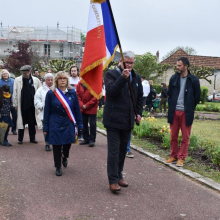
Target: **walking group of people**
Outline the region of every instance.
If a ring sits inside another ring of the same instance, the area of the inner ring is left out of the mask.
[[[55,74],[49,72],[45,74],[43,86],[38,78],[31,75],[31,66],[27,65],[20,68],[21,75],[15,79],[12,86],[6,85],[11,81],[8,76],[7,83],[1,85],[2,96],[0,93],[0,107],[1,115],[0,120],[5,122],[12,126],[15,135],[14,124],[10,117],[11,109],[14,108],[17,113],[18,143],[23,143],[25,125],[28,125],[30,142],[34,143],[38,143],[35,137],[36,132],[35,127],[37,121],[38,127],[43,129],[45,141],[45,151],[51,151],[50,144],[53,148],[54,164],[56,168],[55,175],[62,176],[62,165],[67,168],[70,148],[72,143],[76,143],[76,134],[83,135],[83,140],[79,145],[87,145],[91,147],[95,146],[96,136],[96,117],[99,101],[91,95],[89,91],[83,83],[79,79],[77,66],[72,66],[68,72],[62,71]],[[131,133],[135,123],[137,124],[141,123],[143,107],[152,88],[153,84],[140,77],[134,70],[135,56],[133,52],[129,51],[124,52],[124,63],[121,59],[117,69],[107,71],[104,81],[106,94],[103,117],[103,123],[107,132],[107,143],[108,147],[107,164],[107,172],[110,191],[116,192],[129,185],[124,179],[122,173],[128,145],[130,145]],[[200,99],[200,87],[199,80],[189,72],[189,62],[187,58],[182,57],[177,60],[177,72],[171,78],[167,94],[170,100],[168,115],[168,120],[171,130],[171,156],[165,163],[177,163],[178,166],[182,166],[187,155],[188,151],[190,131],[194,116],[194,110]],[[180,128],[182,132],[182,140],[180,148],[178,145],[178,135]],[[4,145],[9,144],[6,136]],[[2,70],[2,77],[5,77]],[[134,98],[132,102],[131,95]],[[136,115],[134,110],[136,107]],[[88,128],[88,121],[90,125]]]
[[[64,167],[67,167],[70,145],[76,141],[76,134],[79,134],[79,139],[84,140],[80,144],[87,144],[91,147],[95,146],[96,134],[96,119],[98,100],[91,96],[86,87],[80,82],[78,74],[78,69],[76,65],[71,66],[69,72],[61,71],[56,74],[49,72],[45,74],[43,84],[41,84],[39,77],[35,70],[33,75],[31,74],[32,70],[31,66],[26,65],[20,68],[21,75],[14,80],[9,77],[9,72],[6,70],[2,70],[1,76],[5,77],[7,71],[7,79],[1,80],[2,85],[0,92],[0,108],[1,114],[0,121],[8,124],[8,128],[5,134],[3,146],[12,146],[8,141],[8,135],[9,127],[12,127],[12,132],[17,136],[16,129],[12,126],[17,125],[18,131],[18,144],[23,144],[24,132],[25,128],[28,127],[30,142],[36,144],[39,142],[35,139],[36,131],[35,127],[37,123],[39,129],[43,129],[46,151],[51,151],[50,145],[53,145],[54,162],[56,169],[56,176],[62,176],[61,161]],[[13,109],[15,109],[17,116],[14,123],[11,119]],[[6,84],[10,82],[10,87]],[[88,127],[88,122],[90,122],[90,127]]]

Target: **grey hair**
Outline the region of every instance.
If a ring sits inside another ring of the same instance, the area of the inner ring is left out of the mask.
[[[4,72],[6,72],[7,73],[9,78],[10,78],[10,74],[8,70],[6,69],[2,69],[2,71],[0,73],[0,78],[2,78],[3,71]]]
[[[130,51],[124,51],[123,54],[124,57],[131,58],[135,58],[135,56],[134,52]]]
[[[52,73],[46,73],[44,77],[44,79],[46,79],[50,77],[54,79],[54,77]]]

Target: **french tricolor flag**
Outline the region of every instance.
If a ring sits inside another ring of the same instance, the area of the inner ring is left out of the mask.
[[[118,47],[118,42],[116,32],[114,25],[112,16],[110,11],[110,7],[109,0],[105,1],[106,0],[91,0],[90,4],[89,17],[85,47],[80,74],[82,83],[86,85],[92,95],[98,99],[102,97],[102,85],[103,71],[113,59],[116,51]]]

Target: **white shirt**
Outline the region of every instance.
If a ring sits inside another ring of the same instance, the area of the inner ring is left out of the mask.
[[[76,78],[70,77],[69,78],[69,82],[71,86],[74,86],[72,87],[76,90],[77,85],[79,81],[80,81],[78,75]]]
[[[143,97],[147,97],[149,95],[150,91],[150,86],[147,80],[143,80],[145,81],[142,81],[143,91]]]

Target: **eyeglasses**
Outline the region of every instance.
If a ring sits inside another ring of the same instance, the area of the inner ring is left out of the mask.
[[[68,78],[65,77],[61,78],[63,77],[57,79],[60,80],[66,80]]]
[[[125,64],[133,65],[134,63],[135,62],[130,62],[126,61]]]

